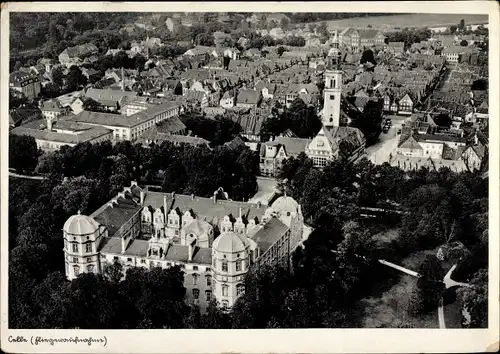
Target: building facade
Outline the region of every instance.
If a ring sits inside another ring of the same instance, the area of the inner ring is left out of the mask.
[[[213,298],[221,306],[229,309],[244,292],[243,278],[252,266],[263,264],[288,266],[292,252],[303,239],[303,218],[300,205],[286,195],[279,198],[269,207],[258,204],[225,200],[219,200],[217,193],[211,198],[148,191],[132,182],[130,187],[126,187],[118,195],[89,216],[75,215],[67,220],[63,229],[66,276],[70,281],[82,273],[101,273],[107,265],[120,261],[125,271],[132,267],[143,267],[149,269],[156,267],[166,268],[178,266],[185,272],[184,284],[187,290],[186,302],[191,305],[197,305],[203,311]]]
[[[29,73],[17,71],[9,75],[9,88],[22,93],[26,98],[31,99],[36,98],[40,92],[41,86],[39,78],[36,75]]]

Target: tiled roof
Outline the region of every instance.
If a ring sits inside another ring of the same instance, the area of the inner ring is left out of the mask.
[[[252,134],[256,135],[260,134],[261,127],[266,118],[263,114],[232,114],[228,116],[233,122],[238,123],[242,128],[242,134]]]
[[[258,104],[258,103],[260,99],[260,92],[255,90],[240,90],[237,96],[236,103],[253,104]]]
[[[239,215],[241,207],[242,214],[246,220],[257,219],[259,223],[266,212],[266,206],[250,203],[236,201],[220,200],[214,201],[212,198],[194,197],[186,195],[180,195],[169,193],[152,192],[148,191],[145,196],[144,205],[150,205],[155,209],[164,205],[164,196],[166,196],[168,210],[178,209],[183,213],[191,209],[196,217],[206,221],[213,225],[217,224],[227,215],[231,215],[235,217]]]
[[[110,130],[102,127],[86,126],[81,128],[78,134],[66,133],[60,133],[56,131],[41,130],[39,129],[22,126],[10,130],[10,134],[19,135],[26,135],[31,136],[38,140],[50,141],[68,144],[76,144],[88,141],[110,133]],[[40,126],[41,125],[45,124],[39,121]]]
[[[9,124],[14,125],[16,125],[21,122],[25,119],[33,115],[38,116],[36,117],[41,117],[41,111],[39,108],[35,107],[19,107],[19,108],[11,110],[9,113]]]
[[[253,235],[251,237],[259,246],[263,253],[265,252],[277,241],[289,230],[289,227],[287,226],[274,216],[268,222],[263,225],[259,226],[259,230]]]
[[[209,141],[202,138],[192,136],[188,136],[173,134],[159,132],[157,128],[153,127],[145,132],[138,138],[138,142],[147,145],[151,143],[151,142],[160,143],[164,141],[168,141],[174,144],[178,144],[183,143],[193,145],[209,145]]]
[[[153,106],[145,110],[129,116],[118,114],[95,112],[83,111],[70,119],[77,122],[79,122],[100,125],[124,127],[133,127],[151,119],[155,116],[161,113],[166,112],[174,108],[179,107],[179,104],[172,102],[162,104]]]
[[[206,93],[202,91],[188,90],[185,95],[184,97],[189,101],[192,101],[200,103],[204,100],[203,99],[206,95]]]
[[[404,149],[415,150],[423,150],[421,146],[416,139],[412,136],[404,136],[402,135],[398,144],[398,148]]]
[[[421,141],[429,142],[433,141],[444,142],[453,142],[466,143],[466,138],[464,137],[456,136],[441,134],[421,134],[419,135],[418,136],[418,140]]]
[[[113,102],[120,102],[124,97],[133,98],[137,97],[137,92],[123,91],[119,90],[101,89],[90,88],[84,94],[86,98],[90,98],[98,102],[104,102],[102,101]]]
[[[310,141],[307,139],[287,137],[278,136],[280,137],[276,137],[272,142],[265,143],[268,145],[283,145],[288,156],[296,156],[305,151],[305,149]]]
[[[322,130],[328,139],[333,151],[339,150],[343,153],[347,153],[348,154],[361,146],[364,146],[365,142],[365,138],[359,129],[351,127],[346,127],[324,126]]]
[[[98,48],[92,43],[88,43],[80,45],[66,48],[61,54],[66,54],[71,58],[75,58],[99,51],[98,50]]]
[[[24,72],[20,71],[15,71],[17,72],[14,72],[9,75],[9,82],[11,83],[18,84],[28,79],[35,79],[38,77],[29,71]]]
[[[48,101],[44,101],[41,108],[42,111],[47,111],[60,112],[63,108],[59,101],[55,100],[46,100]]]
[[[168,119],[163,121],[158,125],[158,129],[160,133],[169,133],[173,134],[181,132],[185,130],[186,126],[182,122],[177,116],[173,116]]]

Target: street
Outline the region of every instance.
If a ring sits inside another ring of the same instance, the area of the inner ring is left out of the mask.
[[[365,149],[365,153],[366,157],[374,164],[381,164],[389,161],[390,154],[394,155],[397,147],[400,135],[396,134],[401,127],[406,117],[391,115],[389,115],[384,117],[392,119],[392,125],[390,129],[387,134],[382,132],[377,143]]]
[[[253,203],[261,202],[262,205],[267,205],[269,200],[273,194],[276,190],[277,181],[273,178],[265,177],[257,177],[258,191],[248,202]]]

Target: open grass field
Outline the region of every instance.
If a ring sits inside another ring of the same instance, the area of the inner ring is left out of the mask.
[[[466,25],[479,24],[488,23],[488,15],[462,14],[400,14],[402,15],[386,16],[364,17],[327,21],[330,30],[339,29],[343,29],[348,27],[361,28],[366,28],[369,24],[374,28],[386,31],[390,31],[397,27],[401,28],[410,27],[428,27],[449,26],[458,24],[462,18],[464,20]]]
[[[417,282],[417,278],[408,275],[389,268],[380,269],[385,273],[386,281],[378,284],[373,290],[371,295],[360,300],[357,312],[361,328],[395,328],[404,323],[410,324],[417,328],[439,328],[438,315],[437,309],[429,313],[416,316],[409,316],[407,309],[411,294]],[[460,307],[457,301],[453,301],[445,305],[444,309],[445,315],[445,321],[447,328],[461,328],[461,322]],[[437,249],[416,252],[402,260],[399,264],[409,269],[417,271],[422,261],[429,255],[436,255]],[[388,241],[394,237],[395,231],[381,233],[379,237]],[[446,272],[451,267],[450,263],[444,262],[443,267]]]

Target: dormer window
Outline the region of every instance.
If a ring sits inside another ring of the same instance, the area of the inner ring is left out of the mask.
[[[317,142],[317,146],[319,147],[323,147],[324,146],[324,142],[320,140],[318,141]]]

